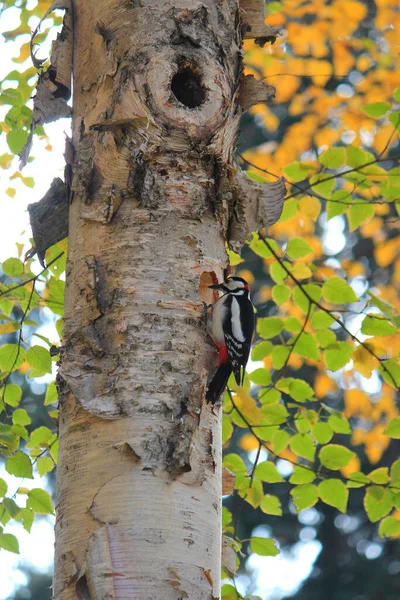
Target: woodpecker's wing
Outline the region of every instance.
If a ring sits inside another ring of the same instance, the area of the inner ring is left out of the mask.
[[[224,333],[224,338],[227,351],[237,385],[243,385],[246,365],[248,361],[254,330],[254,325],[255,319],[253,306],[249,298],[242,296],[228,295],[226,299],[226,305],[228,309],[225,314],[231,316],[224,319],[222,324]]]

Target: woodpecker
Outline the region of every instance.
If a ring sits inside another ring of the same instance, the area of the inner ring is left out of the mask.
[[[218,368],[209,385],[206,395],[207,401],[215,404],[223,392],[232,370],[238,387],[244,384],[245,369],[249,356],[254,331],[255,319],[254,308],[250,299],[250,286],[245,280],[239,277],[230,277],[220,284],[208,286],[224,293],[213,306],[211,329],[211,335],[219,351],[219,361]]]

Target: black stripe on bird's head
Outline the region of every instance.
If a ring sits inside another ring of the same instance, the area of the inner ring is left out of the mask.
[[[233,276],[228,278],[222,283],[209,286],[210,289],[215,289],[225,292],[223,293],[228,293],[236,295],[240,295],[249,293],[250,287],[248,283],[242,278]]]

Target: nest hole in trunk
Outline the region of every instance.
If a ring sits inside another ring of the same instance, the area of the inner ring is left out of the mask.
[[[176,99],[182,104],[188,108],[191,109],[201,106],[205,99],[205,91],[201,81],[201,77],[198,70],[195,65],[189,65],[186,63],[178,65],[178,70],[174,75],[171,82],[171,89]]]

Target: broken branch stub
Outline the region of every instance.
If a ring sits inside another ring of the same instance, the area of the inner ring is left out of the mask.
[[[28,205],[28,209],[33,236],[35,244],[35,249],[38,255],[39,261],[43,268],[45,267],[44,261],[46,250],[56,243],[68,236],[68,216],[69,206],[64,182],[59,178],[55,178],[52,183],[49,190],[41,200],[35,203]],[[30,256],[34,255],[30,250]]]
[[[238,101],[244,112],[247,111],[250,107],[259,103],[266,103],[271,98],[275,98],[275,88],[261,80],[256,79],[252,74],[244,76],[241,80],[239,90]]]
[[[41,22],[55,9],[65,9],[62,31],[58,34],[57,39],[53,42],[49,66],[47,70],[39,74],[34,102],[30,132],[27,142],[19,154],[20,160],[20,171],[26,165],[31,149],[34,131],[37,126],[57,120],[64,117],[71,117],[72,109],[67,103],[71,94],[72,52],[72,9],[71,0],[55,0],[42,18],[32,35],[30,44],[32,61],[35,68],[40,69],[46,59],[37,59],[33,50],[34,40],[40,28]]]
[[[277,36],[280,35],[280,30],[274,27],[270,27],[265,24],[264,0],[240,0],[239,4],[243,14],[242,19],[244,23],[243,32],[244,39],[255,39],[255,43],[262,47],[269,41],[272,45],[276,40]]]
[[[269,227],[278,221],[283,210],[284,198],[286,192],[285,181],[283,177],[272,183],[262,183],[251,180],[243,171],[236,170],[231,180],[231,184],[233,192],[233,214],[229,224],[228,235],[228,244],[234,251],[238,252],[246,240],[250,239],[251,233],[259,230],[264,227]]]

